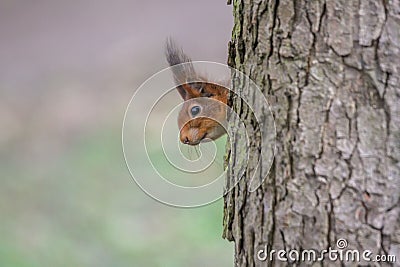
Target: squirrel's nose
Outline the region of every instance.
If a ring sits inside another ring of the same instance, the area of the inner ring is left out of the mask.
[[[189,144],[190,142],[188,138],[189,137],[185,137],[183,140],[184,145],[185,144]]]

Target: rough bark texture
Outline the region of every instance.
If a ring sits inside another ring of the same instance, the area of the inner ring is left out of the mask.
[[[229,64],[250,76],[262,89],[271,104],[277,128],[277,149],[274,164],[265,182],[256,192],[248,193],[246,181],[258,154],[252,154],[247,170],[238,185],[225,197],[224,224],[224,237],[235,242],[235,261],[237,266],[287,265],[283,262],[260,262],[257,258],[256,251],[265,245],[270,249],[312,249],[321,250],[330,246],[334,247],[338,238],[345,238],[348,242],[348,249],[370,250],[375,254],[397,254],[397,265],[400,260],[400,41],[400,0],[269,0],[233,0],[235,26],[230,44]],[[228,155],[239,154],[247,150],[242,136],[232,136],[233,151],[228,151]],[[242,164],[233,157],[228,169],[228,182],[236,179]],[[233,98],[233,106],[249,126],[249,110],[244,110],[238,98]],[[339,262],[332,263],[324,262],[323,265],[338,266]],[[256,133],[249,127],[250,136]]]

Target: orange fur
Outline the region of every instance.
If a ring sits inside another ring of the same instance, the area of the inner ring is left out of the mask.
[[[203,141],[208,141],[204,139],[214,140],[226,133],[224,127],[226,124],[226,107],[228,96],[228,90],[221,86],[209,83],[207,83],[203,89],[206,94],[213,94],[209,97],[203,97],[197,92],[188,94],[188,98],[183,105],[178,117],[178,125],[180,129],[180,138],[181,142],[191,145],[196,145]],[[202,112],[201,116],[193,118],[190,113],[190,108],[194,105],[202,106]],[[189,84],[182,87],[188,92],[192,92],[193,88],[189,88]]]
[[[178,124],[180,131],[180,138],[181,142],[190,145],[196,145],[203,141],[215,140],[225,134],[226,118],[226,107],[228,100],[228,89],[222,86],[208,82],[196,73],[189,57],[169,39],[166,45],[166,56],[170,66],[179,65],[173,68],[174,79],[177,84],[177,89],[183,100],[185,101],[178,117]],[[196,107],[201,111],[194,116],[190,113],[192,107]],[[200,82],[189,83],[185,83],[189,80],[194,80]]]

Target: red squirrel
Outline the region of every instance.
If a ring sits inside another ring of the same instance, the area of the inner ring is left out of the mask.
[[[172,69],[177,90],[184,101],[182,108],[179,113],[178,120],[178,124],[180,131],[180,141],[185,144],[194,146],[202,142],[213,140],[217,139],[226,133],[224,126],[226,122],[226,108],[228,100],[228,89],[220,85],[209,82],[195,71],[192,61],[170,38],[166,43],[166,48],[165,50],[166,58],[170,66],[178,65]],[[196,81],[189,83],[186,81]]]

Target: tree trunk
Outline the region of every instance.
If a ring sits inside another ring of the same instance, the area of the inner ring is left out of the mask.
[[[257,255],[260,249],[275,250],[298,250],[313,249],[317,251],[336,247],[337,239],[347,239],[347,249],[370,250],[372,254],[395,255],[400,264],[400,53],[400,0],[395,0],[269,0],[233,0],[234,24],[228,64],[247,75],[259,85],[270,103],[276,124],[276,152],[273,165],[266,179],[255,192],[248,192],[248,177],[257,155],[250,158],[242,177],[237,177],[242,164],[231,153],[245,153],[244,136],[233,136],[230,140],[234,151],[227,151],[232,156],[228,168],[228,183],[240,179],[238,185],[225,196],[224,221],[224,237],[235,242],[235,266],[258,266],[285,265],[289,262],[278,261],[275,254],[272,261],[261,261]],[[233,99],[233,106],[247,126],[251,128],[248,109],[243,109],[239,99]],[[316,265],[337,265],[350,263],[338,260],[320,262]],[[256,138],[255,131],[250,131],[250,138]],[[236,121],[230,121],[230,128],[234,127]]]

